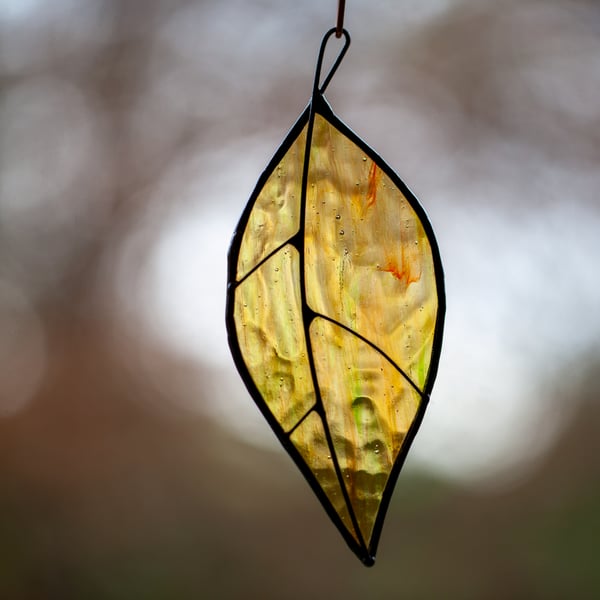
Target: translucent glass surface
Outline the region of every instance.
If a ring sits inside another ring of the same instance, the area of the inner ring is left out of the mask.
[[[266,261],[238,286],[235,296],[235,319],[238,341],[248,369],[257,388],[272,413],[285,431],[290,430],[315,403],[315,394],[307,358],[307,351],[300,306],[300,290],[298,284],[299,256],[295,247],[287,245]]]
[[[268,178],[257,198],[251,213],[242,238],[237,269],[237,280],[241,279],[271,252],[284,243],[298,231],[299,227],[302,172],[306,145],[306,126]]]
[[[318,114],[315,121],[311,150],[306,219],[306,285],[308,305],[317,312],[329,316],[364,336],[394,360],[422,390],[429,366],[437,309],[437,293],[432,253],[423,227],[415,212],[401,192],[384,172],[350,140]]]
[[[278,437],[302,467],[306,477],[327,509],[338,513],[337,524],[356,553],[369,565],[379,536],[381,507],[387,505],[399,468],[414,432],[411,428],[424,410],[432,366],[436,367],[439,354],[439,325],[441,270],[431,245],[432,233],[420,219],[416,200],[385,164],[336,120],[315,112],[312,130],[309,123],[297,127],[278,153],[240,224],[238,248],[234,237],[230,290],[235,339],[231,342],[236,361],[255,400],[266,413]]]
[[[374,523],[389,475],[419,406],[420,396],[406,381],[402,375],[377,351],[360,339],[333,323],[317,317],[312,323],[310,333],[317,371],[317,377],[327,420],[346,489],[364,539],[370,541]]]
[[[314,474],[319,485],[323,490],[348,531],[356,539],[356,534],[352,525],[346,501],[341,488],[339,480],[336,474],[333,461],[332,452],[327,442],[323,423],[320,417],[313,410],[290,436],[291,440],[302,456],[304,460]]]

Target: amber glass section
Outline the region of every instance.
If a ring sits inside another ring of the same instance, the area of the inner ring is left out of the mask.
[[[384,494],[390,493],[390,477],[420,408],[431,361],[438,307],[438,295],[432,247],[417,213],[392,178],[368,154],[317,112],[309,152],[305,211],[301,206],[306,137],[306,126],[270,174],[255,198],[243,232],[236,267],[233,315],[240,354],[252,383],[250,387],[260,406],[263,402],[282,428],[274,427],[286,447],[294,446],[315,478],[308,478],[327,507],[328,502],[363,552],[372,547],[377,519]]]
[[[300,305],[300,290],[298,281],[299,257],[297,250],[292,245],[286,245],[266,261],[238,286],[235,293],[235,325],[241,352],[250,375],[270,410],[285,431],[289,431],[315,405],[315,395],[309,366]]]
[[[317,413],[313,411],[307,417],[289,437],[316,478],[319,484],[347,529],[356,540],[356,537],[347,506],[333,463],[332,452],[327,442],[322,420]]]
[[[319,387],[334,448],[351,503],[364,539],[369,543],[374,523],[389,475],[419,406],[420,396],[407,382],[399,371],[376,350],[354,335],[339,326],[318,317],[311,325],[310,333]]]
[[[274,250],[291,238],[299,229],[302,174],[306,141],[306,126],[269,177],[258,196],[248,220],[242,239],[237,267],[237,281],[241,279]]]
[[[423,389],[429,368],[437,310],[437,294],[432,253],[426,234],[417,215],[402,193],[372,159],[324,118],[316,114],[311,151],[306,213],[306,289],[308,305],[315,311],[331,318],[359,333],[382,350],[406,372],[419,389]]]

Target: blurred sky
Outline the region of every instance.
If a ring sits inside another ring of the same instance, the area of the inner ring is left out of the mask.
[[[260,173],[309,99],[316,55],[322,34],[335,23],[336,2],[255,0],[147,2],[0,0],[0,65],[2,92],[0,111],[0,373],[4,382],[0,403],[0,419],[25,409],[46,369],[47,308],[82,290],[72,282],[85,280],[85,308],[112,317],[122,336],[143,336],[213,375],[163,390],[173,409],[205,411],[254,443],[276,444],[237,375],[227,347],[224,316],[227,249],[233,230]],[[593,1],[348,1],[345,22],[353,43],[327,94],[335,112],[394,168],[422,201],[436,231],[446,275],[448,311],[440,369],[432,400],[409,461],[453,477],[480,482],[521,475],[567,423],[575,407],[555,400],[579,380],[584,356],[597,352],[600,335],[600,209],[597,198],[600,187],[600,8]],[[165,383],[149,360],[146,374],[160,389]]]

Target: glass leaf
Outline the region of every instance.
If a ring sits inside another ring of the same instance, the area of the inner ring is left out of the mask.
[[[351,548],[367,564],[373,563],[386,509],[406,454],[424,414],[437,369],[444,312],[443,274],[438,250],[430,223],[415,197],[388,165],[333,114],[323,95],[316,95],[303,113],[261,177],[242,216],[232,242],[229,258],[227,321],[230,346],[238,368],[250,392],[284,447],[291,455]]]

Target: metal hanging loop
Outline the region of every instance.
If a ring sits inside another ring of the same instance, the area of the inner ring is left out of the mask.
[[[345,42],[336,59],[324,80],[321,86],[319,85],[323,60],[326,46],[328,41],[333,34],[337,34],[337,28],[331,28],[325,35],[322,41],[318,57],[313,87],[313,98],[319,94],[323,94],[345,55],[351,43],[350,35],[346,29],[342,29],[342,34],[345,38]]]

